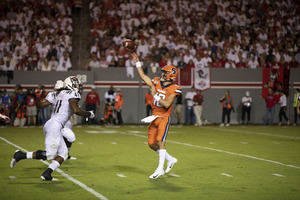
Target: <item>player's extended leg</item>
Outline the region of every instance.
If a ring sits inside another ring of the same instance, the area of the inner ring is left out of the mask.
[[[47,158],[48,160],[53,159],[51,164],[49,166],[43,173],[41,176],[41,179],[47,181],[53,181],[58,179],[53,178],[51,174],[54,171],[63,163],[63,161],[67,159],[68,153],[67,147],[64,140],[63,139],[62,135],[58,135],[60,136],[60,142],[56,151],[50,147],[51,151],[49,149],[49,155],[47,151]],[[46,144],[46,148],[48,147]],[[56,155],[57,152],[57,156],[54,155]],[[55,159],[54,157],[55,156]]]
[[[71,128],[70,128],[67,126],[66,126],[62,129],[61,133],[66,144],[68,151],[68,158],[66,158],[72,160],[76,160],[78,159],[69,155],[71,154],[69,154],[72,144],[76,139],[75,135]],[[68,122],[69,124],[69,121]]]
[[[43,150],[38,150],[34,152],[29,152],[25,153],[19,150],[16,150],[10,164],[10,167],[13,168],[17,163],[18,162],[21,160],[26,159],[39,159],[46,160],[47,156],[46,158],[46,152]]]
[[[41,176],[41,179],[45,181],[52,181],[59,180],[54,178],[53,179],[52,175],[51,175],[53,171],[54,171],[61,165],[64,160],[65,159],[60,156],[56,156],[52,161],[48,168],[45,170]]]
[[[159,154],[159,163],[158,167],[155,171],[149,178],[154,179],[158,178],[160,176],[164,175],[165,171],[164,170],[164,166],[165,158],[168,162],[168,165],[166,170],[166,174],[167,173],[171,170],[175,163],[177,163],[177,159],[168,154],[165,147],[165,142],[170,124],[171,119],[169,118],[171,117],[166,117],[164,118],[159,118],[157,119],[150,125],[148,133],[148,141],[149,147],[155,151]]]
[[[73,160],[77,160],[77,158],[70,156],[70,151],[72,144],[72,143],[68,141],[64,136],[63,138],[66,144],[68,151],[68,155],[67,159],[70,160],[68,159]]]

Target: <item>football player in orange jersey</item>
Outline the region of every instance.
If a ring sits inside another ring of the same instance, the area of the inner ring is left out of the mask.
[[[182,95],[182,88],[173,83],[176,79],[178,75],[178,71],[177,68],[171,65],[167,65],[164,67],[162,69],[161,77],[156,77],[152,80],[147,76],[145,75],[138,57],[133,51],[132,58],[136,65],[137,70],[140,77],[150,88],[151,92],[153,96],[152,107],[152,116],[151,116],[153,120],[149,120],[150,124],[148,131],[148,146],[159,154],[159,163],[158,167],[153,174],[148,177],[152,179],[156,179],[166,173],[168,173],[177,162],[177,159],[168,154],[165,147],[165,143],[169,128],[171,120],[171,112],[173,105],[173,103],[177,95]],[[164,172],[164,166],[165,158],[168,162],[167,164],[167,168]]]

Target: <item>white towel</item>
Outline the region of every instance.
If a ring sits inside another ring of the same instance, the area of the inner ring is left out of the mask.
[[[141,119],[141,122],[145,123],[149,123],[153,121],[158,117],[160,116],[156,115],[152,115],[150,116],[149,116],[145,118]]]

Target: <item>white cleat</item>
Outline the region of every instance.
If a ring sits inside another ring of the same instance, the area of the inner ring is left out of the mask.
[[[168,161],[167,167],[165,171],[165,173],[166,173],[170,172],[173,167],[178,161],[176,158],[174,158],[170,161]]]
[[[71,160],[77,160],[77,158],[75,157],[69,156],[68,159]]]
[[[44,181],[58,181],[59,179],[51,177],[51,179],[49,179],[49,178],[42,175],[40,178]]]
[[[159,170],[158,169],[156,170],[155,171],[152,175],[149,176],[150,179],[155,179],[159,178],[159,177],[164,175],[165,173],[163,169]]]
[[[17,163],[20,159],[21,150],[20,152],[20,150],[16,150],[10,164],[10,167],[13,168]]]

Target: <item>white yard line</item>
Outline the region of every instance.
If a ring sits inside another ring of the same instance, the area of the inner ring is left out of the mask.
[[[125,178],[128,177],[122,174],[116,174],[117,176],[123,178]]]
[[[268,136],[277,137],[291,139],[296,139],[300,140],[300,137],[287,136],[283,135],[272,134],[260,132],[257,132],[245,131],[230,129],[230,130],[228,129],[220,128],[206,127],[202,127],[204,128],[214,130],[223,131],[227,131],[241,133],[250,134],[261,135]]]
[[[284,175],[278,174],[274,173],[276,174],[272,174],[272,175],[280,177],[286,177]]]
[[[229,177],[233,177],[234,176],[224,173],[219,174],[225,176]]]
[[[244,154],[237,153],[224,150],[217,149],[203,146],[188,144],[189,143],[185,143],[174,141],[168,140],[169,143],[172,143],[187,146],[191,147],[200,148],[213,151],[229,154],[237,156],[239,156],[253,159],[267,162],[280,165],[287,167],[293,168],[300,169],[300,167],[298,166],[287,164],[280,162],[267,159],[257,157]],[[119,133],[123,134],[128,135],[145,138],[147,138],[147,136],[145,135],[135,134],[119,131]]]
[[[106,197],[99,193],[94,190],[83,183],[75,179],[64,172],[60,169],[59,168],[55,170],[66,178],[79,186],[85,190],[89,192],[98,198],[102,200],[109,200]],[[25,152],[27,152],[29,151],[19,146],[18,145],[11,142],[2,137],[0,137],[0,139],[9,144]],[[48,166],[51,164],[49,163],[50,162],[39,160]]]
[[[179,177],[181,176],[176,174],[170,173],[169,176],[178,177]]]

